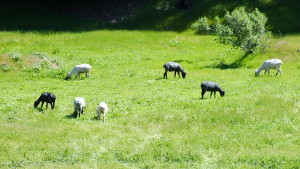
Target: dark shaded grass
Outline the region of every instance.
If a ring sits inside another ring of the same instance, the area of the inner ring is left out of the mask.
[[[161,0],[137,1],[133,0],[129,1],[120,1],[116,0],[110,1],[52,1],[40,1],[32,0],[28,1],[12,0],[13,1],[4,0],[0,2],[0,30],[30,31],[34,31],[47,33],[52,32],[79,32],[103,29],[122,30],[153,30],[162,31],[167,30],[181,32],[190,28],[190,25],[201,16],[206,16],[212,19],[217,15],[221,17],[225,14],[226,10],[230,11],[239,6],[245,6],[250,10],[257,8],[267,15],[269,19],[268,24],[268,29],[279,35],[283,35],[293,33],[299,33],[300,25],[298,21],[299,15],[298,9],[299,3],[297,0],[287,1],[274,0],[268,1],[261,1],[257,0],[251,1],[242,0],[244,1],[233,0],[222,1],[214,0],[209,1],[199,0],[180,0],[170,1],[166,0],[160,1]]]

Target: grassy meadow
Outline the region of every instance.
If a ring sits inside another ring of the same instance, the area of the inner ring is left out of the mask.
[[[181,33],[171,32],[103,30],[97,31],[70,33],[66,32],[48,33],[24,32],[0,32],[0,55],[1,59],[0,94],[0,168],[7,168],[214,168],[300,168],[300,80],[300,53],[297,51],[300,45],[300,35],[294,35],[271,39],[269,47],[265,53],[246,55],[238,49],[216,43],[212,35],[198,36],[189,31]],[[278,58],[284,61],[282,76],[275,76],[275,70],[271,70],[270,76],[261,74],[261,77],[254,77],[254,71],[268,58]],[[205,94],[205,99],[200,99],[200,85],[201,81],[216,81],[226,92],[225,97],[220,97],[218,92],[216,97],[209,98],[209,93]],[[45,91],[56,93],[57,99],[55,109],[33,109],[33,102]],[[178,61],[188,73],[186,79],[173,78],[173,72],[168,73],[169,79],[163,79],[163,64],[169,61]],[[90,78],[72,79],[67,81],[63,79],[74,66],[82,63],[89,63],[92,67]],[[79,96],[84,97],[87,104],[84,114],[76,120],[73,116],[73,100]],[[105,124],[95,119],[97,106],[102,101],[107,102],[110,109]]]

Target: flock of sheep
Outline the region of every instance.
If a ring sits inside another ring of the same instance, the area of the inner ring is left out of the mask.
[[[281,76],[281,65],[284,63],[279,59],[271,59],[264,62],[263,63],[255,72],[255,76],[259,75],[261,71],[265,70],[265,73],[270,72],[270,69],[278,69],[276,74],[277,76],[279,72]],[[201,90],[202,88],[201,96],[202,100],[206,91],[211,91],[210,98],[214,92],[214,96],[216,96],[216,92],[219,92],[221,97],[225,96],[225,91],[221,89],[221,88],[217,83],[209,81],[206,81],[201,83]],[[48,103],[50,103],[51,107],[51,109],[54,109],[55,105],[56,96],[52,93],[48,92],[43,92],[40,96],[34,103],[34,108],[36,108],[42,101],[41,108],[42,108],[45,101],[46,103],[46,108],[48,108]],[[183,78],[185,78],[187,73],[184,70],[181,66],[181,65],[175,62],[169,62],[165,64],[164,63],[163,68],[165,68],[165,71],[164,76],[162,77],[167,79],[167,72],[174,71],[174,76],[175,78],[177,73],[179,77],[180,79],[180,72]],[[81,76],[80,75],[80,74],[85,73],[87,78],[88,76],[89,78],[89,73],[92,68],[89,64],[83,64],[79,65],[76,65],[71,72],[70,71],[65,79],[67,80],[70,79],[73,74],[76,74],[76,78]],[[85,104],[85,99],[81,97],[76,97],[74,101],[74,112],[75,118],[80,117],[81,114],[83,114],[86,103]],[[102,115],[102,120],[104,123],[108,110],[108,105],[104,102],[100,102],[97,109],[97,117],[100,121],[101,119],[101,113]]]

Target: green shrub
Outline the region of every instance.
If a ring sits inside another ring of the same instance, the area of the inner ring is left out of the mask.
[[[200,17],[197,21],[193,23],[191,27],[193,27],[191,28],[199,32],[206,32],[210,31],[211,28],[210,27],[208,21],[206,17]]]
[[[214,24],[210,26],[207,21],[206,17],[200,18],[193,24],[192,23],[192,28],[198,31],[212,31],[218,36],[217,41],[224,44],[229,44],[234,47],[238,47],[242,49],[247,52],[252,52],[258,48],[262,49],[266,48],[266,42],[270,36],[270,32],[267,32],[265,28],[268,18],[256,8],[253,12],[247,12],[244,7],[238,7],[231,12],[227,11],[224,17],[224,21],[220,24],[220,19],[217,15],[214,19]]]
[[[268,18],[257,9],[256,9],[251,13],[246,12],[244,7],[239,7],[232,11],[231,13],[227,11],[224,18],[225,20],[223,26],[217,26],[215,31],[218,38],[219,42],[227,44],[231,44],[234,47],[239,47],[245,51],[249,52],[253,52],[257,47],[265,47],[265,38],[266,40],[269,34],[266,32],[265,28]]]

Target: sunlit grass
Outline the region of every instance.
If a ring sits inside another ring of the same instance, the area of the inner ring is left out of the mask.
[[[299,133],[300,83],[297,78],[299,74],[299,53],[297,53],[298,36],[290,36],[271,40],[271,47],[263,54],[254,54],[243,60],[240,67],[229,69],[217,69],[217,65],[223,61],[227,64],[231,64],[243,56],[243,52],[216,43],[213,36],[196,36],[188,32],[183,33],[140,31],[93,31],[95,32],[42,34],[36,33],[0,32],[0,52],[1,60],[8,53],[21,53],[21,66],[16,66],[13,60],[6,61],[14,67],[11,71],[5,72],[1,70],[0,83],[0,135],[0,167],[56,168],[191,168],[291,168],[299,166],[299,148],[300,140]],[[35,53],[43,53],[50,61],[59,60],[59,69],[43,67],[36,71],[24,66],[24,59]],[[258,68],[263,61],[272,57],[283,59],[282,76],[274,76],[275,72],[271,70],[271,75],[254,76],[254,70]],[[205,99],[200,99],[200,83],[207,80],[218,82],[227,94],[223,97],[209,98],[209,93],[205,94]],[[33,109],[33,102],[45,91],[54,92],[57,97],[55,110],[45,110]],[[62,80],[74,65],[81,63],[90,63],[93,67],[90,78],[72,79],[68,81]],[[186,79],[173,78],[173,73],[169,72],[169,80],[163,79],[163,64],[169,61],[178,61],[188,73]],[[87,103],[84,115],[80,118],[73,118],[73,100],[79,96],[84,97]],[[95,120],[97,104],[102,101],[108,102],[110,109],[105,123]]]

